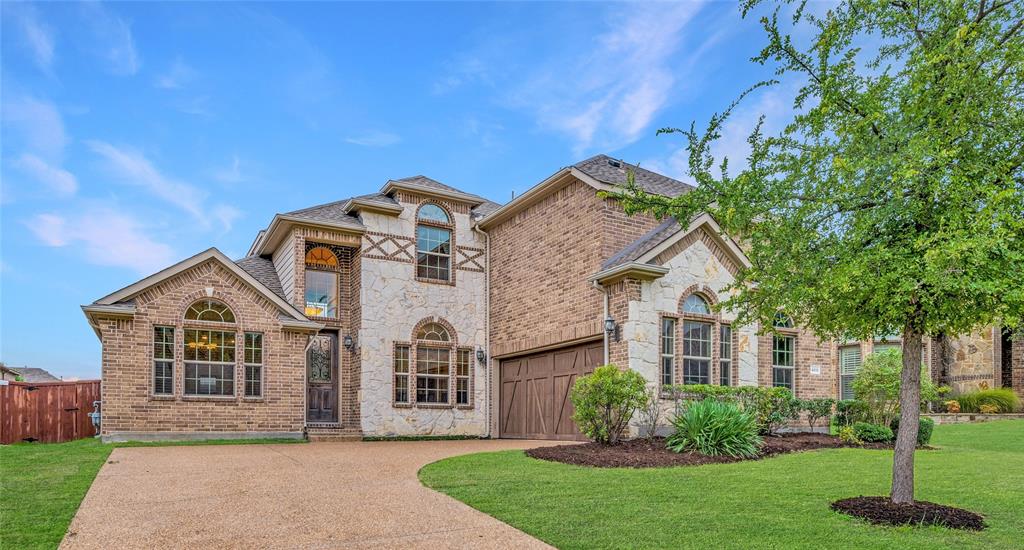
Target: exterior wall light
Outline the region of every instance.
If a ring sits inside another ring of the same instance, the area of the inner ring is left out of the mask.
[[[616,342],[620,340],[620,327],[612,317],[607,317],[604,321],[604,329],[609,338],[614,340]]]
[[[343,345],[347,350],[351,351],[355,348],[355,343],[351,335],[345,335],[343,338]]]
[[[476,357],[477,361],[481,364],[485,364],[487,360],[487,355],[483,348],[479,347],[476,350]]]

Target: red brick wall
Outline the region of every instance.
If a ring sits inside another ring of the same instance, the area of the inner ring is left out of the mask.
[[[838,348],[830,341],[820,342],[814,333],[808,330],[783,331],[786,334],[795,335],[795,368],[794,377],[796,397],[803,399],[823,397],[837,398],[838,393]],[[758,335],[758,386],[772,386],[772,334]],[[811,365],[821,368],[821,374],[811,374]]]
[[[604,309],[602,292],[594,288],[587,278],[598,271],[603,261],[657,224],[648,217],[628,218],[615,203],[598,198],[596,189],[573,178],[566,186],[549,194],[534,204],[524,208],[507,220],[489,229],[491,265],[496,266],[490,277],[490,325],[492,354],[498,356],[601,334]]]
[[[218,432],[241,431],[272,432],[300,432],[304,424],[304,351],[308,336],[299,333],[283,331],[277,317],[277,307],[214,260],[209,260],[144,292],[135,298],[136,314],[133,320],[103,319],[99,321],[102,345],[102,433],[106,435],[115,432]],[[235,397],[184,397],[183,330],[185,326],[237,331],[236,342]],[[162,397],[152,395],[153,325],[174,326],[175,333],[174,396]],[[262,332],[264,340],[263,397],[258,399],[243,398],[243,331]],[[182,321],[186,308],[195,301],[207,297],[207,289],[212,289],[212,297],[228,304],[236,315],[237,325]]]

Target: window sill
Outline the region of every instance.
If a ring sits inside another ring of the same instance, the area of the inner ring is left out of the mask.
[[[213,396],[191,395],[183,395],[181,398],[182,401],[203,401],[226,402],[233,402],[239,400],[235,395],[227,396]]]
[[[450,409],[455,407],[450,404],[442,403],[416,403],[412,406],[416,408],[427,409]]]
[[[243,397],[242,400],[244,402],[264,402],[266,398],[262,397]]]
[[[175,401],[177,398],[173,395],[155,395],[151,394],[148,398],[152,401]]]
[[[431,279],[430,278],[416,277],[415,280],[422,283],[431,284],[451,286],[455,286],[455,281],[451,280]]]
[[[409,409],[413,408],[412,404],[408,403],[405,403],[393,402],[392,406],[395,408],[405,409]]]
[[[456,405],[455,409],[462,410],[473,410],[476,408],[471,404],[463,404],[461,405]]]

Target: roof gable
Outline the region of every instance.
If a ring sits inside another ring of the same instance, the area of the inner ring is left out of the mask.
[[[275,305],[289,320],[288,324],[310,328],[321,326],[309,320],[297,309],[271,288],[230,259],[216,248],[210,248],[141,280],[95,301],[91,306],[83,306],[86,310],[104,311],[112,306],[119,307],[126,301],[152,287],[185,271],[210,260],[218,262],[227,270],[248,284]],[[246,259],[240,260],[250,267],[255,267],[255,263]],[[265,273],[260,276],[272,284]],[[130,313],[134,313],[133,307]]]
[[[735,274],[741,268],[750,266],[749,260],[741,249],[730,237],[723,235],[720,225],[707,213],[696,216],[691,223],[684,227],[675,218],[669,218],[647,233],[612,256],[602,264],[602,270],[609,270],[625,264],[635,263],[661,265],[666,263],[698,240],[704,241],[728,269]]]

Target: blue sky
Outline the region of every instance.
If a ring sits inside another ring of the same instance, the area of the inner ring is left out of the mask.
[[[213,245],[237,259],[274,214],[377,190],[387,179],[422,174],[503,203],[562,167],[601,152],[686,180],[682,138],[654,135],[657,127],[702,124],[749,85],[772,74],[749,61],[765,42],[756,18],[741,19],[735,2],[634,4],[569,3],[469,4],[13,3],[2,3],[0,206],[0,361],[45,368],[65,377],[99,377],[100,345],[78,307]],[[776,128],[789,110],[793,87],[781,85],[747,98],[716,151],[742,157],[746,135],[762,112]]]

